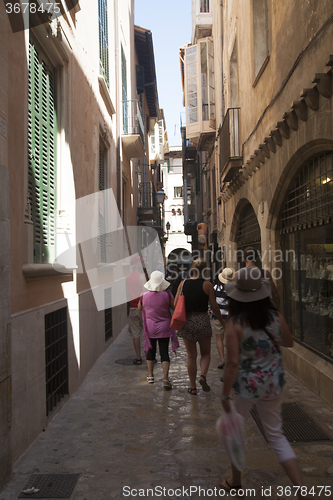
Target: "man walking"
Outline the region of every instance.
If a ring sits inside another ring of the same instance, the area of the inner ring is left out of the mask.
[[[136,365],[142,365],[141,351],[140,346],[140,338],[143,334],[142,316],[142,312],[137,309],[141,294],[146,290],[142,287],[146,282],[145,276],[142,271],[142,265],[145,259],[142,259],[138,256],[133,256],[130,262],[132,267],[132,271],[126,278],[127,293],[128,295],[130,307],[129,312],[129,332],[133,340],[134,349],[136,354],[136,359],[132,362]]]

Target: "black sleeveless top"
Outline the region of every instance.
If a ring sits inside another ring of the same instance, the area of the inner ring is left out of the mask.
[[[183,286],[183,293],[185,297],[185,304],[186,312],[199,312],[203,313],[208,311],[208,296],[203,290],[203,285],[205,281],[202,277],[197,279],[192,279],[186,280]]]

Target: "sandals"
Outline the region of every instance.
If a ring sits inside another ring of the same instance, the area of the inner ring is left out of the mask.
[[[210,387],[207,383],[206,381],[206,377],[203,375],[201,375],[199,381],[200,385],[201,385],[204,392],[208,392],[210,391]]]
[[[164,378],[163,383],[164,390],[168,390],[167,391],[172,389],[172,385],[170,381],[171,380],[165,379]]]
[[[227,478],[223,478],[220,482],[220,483],[219,487],[227,492],[235,491],[236,492],[241,489],[242,489],[242,487],[241,485],[237,486],[231,486],[228,481]]]
[[[154,376],[147,376],[147,382],[150,384],[154,383]]]
[[[142,365],[142,359],[140,358],[141,359],[135,358],[137,359],[133,360],[133,364],[138,365]]]
[[[192,395],[197,395],[197,391],[196,388],[188,388],[187,392],[191,394]]]

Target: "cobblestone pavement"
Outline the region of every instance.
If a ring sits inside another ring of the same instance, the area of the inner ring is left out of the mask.
[[[133,366],[133,344],[127,333],[123,332],[97,362],[82,385],[39,437],[14,466],[11,482],[0,495],[0,500],[16,500],[31,474],[81,474],[71,498],[77,500],[93,500],[147,498],[189,498],[190,492],[193,499],[209,497],[221,498],[217,489],[220,479],[226,474],[230,474],[228,459],[216,435],[215,423],[221,412],[220,396],[221,385],[215,344],[213,340],[211,367],[207,379],[212,389],[208,394],[199,389],[197,397],[187,394],[188,383],[185,350],[182,343],[176,358],[172,356],[170,373],[174,386],[172,391],[164,391],[162,385],[163,374],[160,362],[155,366],[155,383],[150,385],[146,383],[147,365]],[[247,465],[243,477],[243,488],[256,490],[250,497],[279,499],[277,487],[290,485],[269,445],[265,441],[251,416],[247,423]],[[333,441],[296,443],[293,447],[298,456],[306,487],[316,487],[316,495],[320,492],[319,486],[333,487]],[[300,402],[316,422],[333,438],[333,409],[289,375],[285,402]],[[287,490],[283,490],[282,498],[288,498]],[[322,490],[321,498],[328,498]],[[120,364],[122,360],[131,364]]]

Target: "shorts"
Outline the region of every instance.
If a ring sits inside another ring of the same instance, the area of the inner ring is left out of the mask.
[[[142,316],[142,311],[141,311],[136,308],[130,308],[129,314],[129,318],[128,329],[129,333],[132,338],[139,338],[143,331]]]
[[[221,325],[220,321],[216,319],[211,319],[211,321],[212,331],[213,335],[222,335],[224,338],[225,328],[225,327]]]
[[[197,342],[201,338],[212,338],[212,330],[208,313],[187,313],[186,322],[182,330],[177,333],[178,337],[186,338],[193,342]]]

